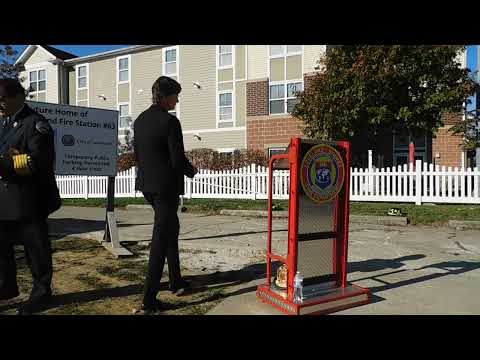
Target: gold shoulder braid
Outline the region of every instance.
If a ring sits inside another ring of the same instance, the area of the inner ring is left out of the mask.
[[[29,155],[25,154],[20,154],[18,150],[13,148],[11,148],[9,152],[12,157],[14,170],[17,175],[23,176],[30,175],[31,173],[31,158]]]

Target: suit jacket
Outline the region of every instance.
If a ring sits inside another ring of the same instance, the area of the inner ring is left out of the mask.
[[[138,116],[134,123],[134,149],[137,166],[136,189],[145,192],[150,192],[157,193],[164,196],[184,194],[184,175],[193,178],[194,174],[194,168],[185,156],[182,131],[180,123],[178,119],[157,105],[153,105]]]
[[[15,117],[15,123],[0,128],[0,220],[13,220],[18,221],[35,219],[41,217],[46,217],[61,206],[61,201],[54,174],[54,167],[55,155],[53,130],[46,119],[26,105]],[[11,153],[13,149],[20,154],[28,154],[31,158],[28,172],[20,175],[14,168]]]

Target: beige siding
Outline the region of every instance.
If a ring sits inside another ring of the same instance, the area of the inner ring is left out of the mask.
[[[86,101],[78,101],[78,102],[77,106],[86,107],[88,106],[88,102]]]
[[[248,69],[247,78],[252,79],[264,78],[268,77],[268,66],[267,68],[268,60],[268,45],[248,45],[247,50],[247,58],[248,56],[247,65],[247,71]]]
[[[231,69],[226,69],[218,70],[218,81],[220,82],[225,81],[229,81],[233,80],[233,68],[229,68]]]
[[[285,80],[285,58],[275,58],[270,60],[270,81],[281,81]]]
[[[77,91],[77,95],[78,101],[81,101],[88,100],[88,89],[82,89],[84,90],[79,90]]]
[[[100,108],[113,110],[117,110],[116,72],[116,65],[115,58],[111,58],[109,59],[102,60],[89,63],[89,87],[90,107]],[[97,96],[102,94],[105,95],[106,99],[105,101]]]
[[[218,128],[229,128],[233,127],[234,124],[233,121],[231,122],[223,122],[218,124]]]
[[[28,72],[26,71],[22,71],[21,73],[20,71],[20,77],[19,75],[21,82],[22,86],[27,90],[29,85]]]
[[[46,86],[47,90],[46,99],[45,101],[49,103],[58,103],[59,101],[58,75],[58,66],[56,65],[50,65],[50,64],[46,66],[46,72],[47,82]]]
[[[245,126],[246,108],[246,82],[237,82],[235,86],[235,103],[236,107],[235,111],[236,117],[236,126]]]
[[[69,104],[72,105],[76,105],[76,74],[74,68],[71,72],[70,70],[68,74],[69,90]]]
[[[25,63],[25,66],[31,66],[39,63],[46,62],[50,59],[54,58],[54,56],[50,55],[42,49],[41,48],[37,48],[33,53],[27,60]]]
[[[150,106],[152,102],[151,99],[152,98],[151,89],[154,82],[162,73],[162,48],[148,51],[135,54],[132,54],[131,58],[132,64],[131,63],[132,69],[131,83],[132,89],[131,93],[132,97],[131,102],[131,109],[132,119],[136,119],[138,115]]]
[[[315,71],[314,67],[317,65],[317,62],[323,54],[325,54],[326,49],[326,45],[304,45],[304,54],[303,59],[304,73],[310,73]]]
[[[118,103],[125,102],[129,102],[130,100],[130,84],[128,83],[124,83],[126,84],[119,84],[118,87]]]
[[[46,94],[44,93],[39,93],[37,97],[37,101],[42,102],[47,102],[46,99]]]
[[[289,80],[298,79],[302,79],[302,57],[301,55],[297,55],[295,56],[290,56],[286,58],[286,79]]]
[[[227,82],[229,83],[224,83],[218,84],[218,90],[220,91],[229,90],[233,89],[233,82]]]
[[[236,52],[235,57],[235,78],[238,79],[245,79],[246,75],[245,51],[246,46],[244,45],[237,45],[235,51]]]
[[[186,150],[190,150],[196,148],[210,148],[214,149],[219,148],[230,148],[245,149],[245,131],[238,131],[212,132],[210,133],[200,133],[202,140],[200,141],[193,139],[193,134],[184,134],[184,142]]]
[[[179,53],[180,77],[182,88],[180,107],[180,118],[183,130],[211,129],[216,127],[216,78],[215,74],[216,70],[216,47],[213,45],[186,45],[184,46],[179,46]],[[201,83],[201,90],[191,85],[194,81]]]

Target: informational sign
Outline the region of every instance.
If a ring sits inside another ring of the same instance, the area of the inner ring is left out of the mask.
[[[56,158],[55,173],[59,175],[115,176],[117,172],[118,121],[118,111],[76,106],[27,101],[27,105],[43,116],[48,120],[54,131]]]

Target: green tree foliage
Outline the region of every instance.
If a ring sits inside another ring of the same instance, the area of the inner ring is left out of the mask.
[[[303,121],[305,125],[304,132],[309,138],[330,140],[350,139],[356,135],[363,134],[372,139],[383,129],[406,129],[411,136],[434,135],[443,124],[442,113],[462,113],[468,97],[474,93],[476,85],[469,77],[470,70],[461,67],[457,55],[466,49],[462,46],[404,46],[400,45],[384,46],[349,45],[334,48],[318,61],[323,70],[314,76],[306,84],[304,92],[299,93],[299,102],[291,114]]]

